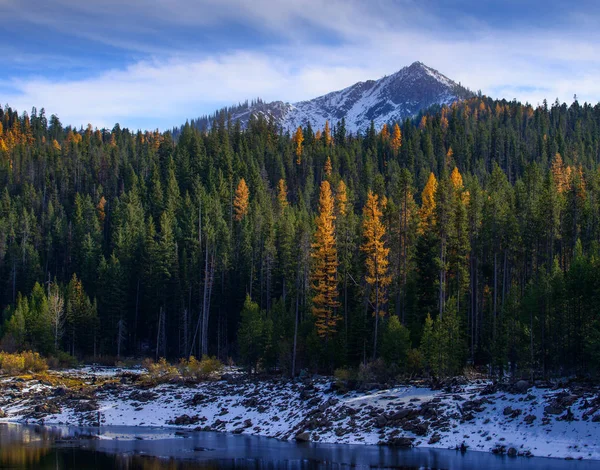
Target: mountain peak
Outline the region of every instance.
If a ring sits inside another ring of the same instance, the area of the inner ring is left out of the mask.
[[[281,102],[266,103],[262,102],[256,105],[240,107],[239,111],[229,110],[232,122],[239,119],[243,127],[252,116],[263,116],[274,119],[286,130],[294,131],[298,126],[305,126],[308,122],[315,129],[324,127],[325,121],[329,121],[330,125],[335,125],[344,118],[348,132],[360,132],[368,128],[372,120],[377,128],[381,128],[383,124],[397,122],[416,115],[421,111],[433,105],[450,104],[455,101],[473,96],[471,92],[439,72],[418,60],[391,75],[377,80],[367,80],[313,99],[290,104]],[[196,121],[196,127],[207,128],[213,123],[211,118],[206,117]]]

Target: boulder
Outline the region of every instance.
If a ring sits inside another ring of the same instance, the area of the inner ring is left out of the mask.
[[[527,392],[530,387],[529,382],[525,380],[520,380],[514,384],[514,389],[516,393],[520,393],[524,394],[527,393]]]
[[[413,447],[414,438],[402,437],[392,437],[394,438],[390,438],[387,442],[381,442],[378,444],[382,445],[386,445],[394,447],[404,448],[408,448]]]
[[[310,440],[310,436],[309,432],[301,432],[295,436],[295,440],[298,442],[309,442]]]

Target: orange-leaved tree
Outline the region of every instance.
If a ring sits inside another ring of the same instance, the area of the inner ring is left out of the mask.
[[[295,146],[296,162],[299,166],[300,165],[302,160],[303,142],[304,141],[303,132],[301,126],[299,126],[296,131],[294,135],[293,139]]]
[[[396,123],[394,126],[392,138],[391,143],[392,150],[397,154],[402,144],[402,134],[399,125]]]
[[[280,179],[278,183],[278,194],[277,196],[280,208],[281,212],[282,211],[288,206],[287,193],[287,187],[286,183],[284,179]]]
[[[238,221],[242,220],[248,212],[249,204],[249,190],[244,178],[241,178],[236,189],[233,203],[234,209],[234,219]]]
[[[374,309],[375,323],[373,359],[376,359],[378,333],[379,317],[384,315],[381,307],[387,300],[387,288],[391,283],[391,277],[388,270],[389,264],[389,248],[386,248],[384,239],[386,230],[382,220],[383,213],[382,209],[385,204],[385,200],[379,201],[379,197],[371,191],[368,191],[367,201],[363,209],[363,228],[364,242],[361,249],[366,255],[365,261],[366,267],[365,281],[371,288],[371,301]]]
[[[337,313],[338,301],[337,270],[339,263],[338,259],[334,220],[334,201],[330,185],[328,181],[321,182],[319,206],[319,214],[316,219],[316,230],[311,255],[313,262],[311,274],[311,284],[314,294],[312,311],[315,317],[318,336],[328,339],[336,332],[336,328],[341,316]]]
[[[422,204],[419,213],[419,227],[418,231],[420,235],[433,228],[435,224],[435,209],[436,207],[435,196],[437,189],[437,180],[434,174],[430,172],[430,175],[422,193]]]

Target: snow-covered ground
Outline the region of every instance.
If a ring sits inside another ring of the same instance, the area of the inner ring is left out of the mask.
[[[240,374],[227,374],[227,379],[196,384],[165,384],[149,388],[140,387],[134,379],[139,370],[125,370],[84,368],[55,374],[52,381],[0,378],[0,421],[39,422],[52,424],[158,427],[219,431],[331,443],[411,445],[422,447],[455,448],[464,445],[470,450],[549,457],[600,460],[600,389],[573,385],[568,388],[537,388],[521,382],[519,387],[497,386],[488,381],[460,382],[441,390],[409,385],[382,390],[338,393],[329,378],[318,378],[301,382],[278,379],[258,381]],[[60,381],[75,378],[83,385],[73,388],[62,387]],[[107,428],[101,435],[108,439],[122,437]],[[160,433],[152,432],[149,438],[160,438]]]

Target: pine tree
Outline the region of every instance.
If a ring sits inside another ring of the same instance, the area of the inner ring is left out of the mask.
[[[384,311],[380,308],[387,302],[387,288],[391,283],[391,277],[388,272],[389,259],[388,261],[389,248],[386,248],[384,239],[386,231],[382,221],[382,205],[379,200],[379,196],[370,191],[367,196],[367,201],[363,209],[363,230],[364,242],[360,249],[365,253],[366,272],[365,277],[367,284],[371,287],[372,293],[371,297],[374,309],[375,323],[373,357],[375,360],[377,353],[379,317],[384,315]]]
[[[249,190],[247,186],[244,178],[241,178],[236,189],[234,198],[233,202],[234,214],[234,219],[238,221],[242,220],[248,212],[249,206]]]
[[[337,330],[337,326],[341,318],[337,311],[339,304],[338,300],[337,277],[338,260],[335,227],[334,202],[329,182],[324,180],[321,185],[319,204],[319,214],[316,220],[316,230],[311,255],[313,259],[313,265],[311,275],[311,285],[314,293],[312,310],[315,317],[317,332],[319,336],[328,340]]]

